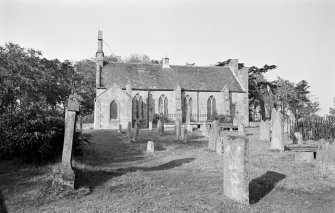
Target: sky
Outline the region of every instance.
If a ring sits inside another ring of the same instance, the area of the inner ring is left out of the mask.
[[[21,46],[41,50],[45,58],[75,61],[94,57],[97,46],[97,33],[99,29],[103,30],[105,55],[115,54],[119,56],[126,57],[134,53],[144,53],[154,59],[160,59],[166,56],[170,58],[170,64],[181,65],[188,63],[194,63],[198,65],[211,65],[231,58],[236,59],[248,66],[278,65],[277,69],[269,72],[265,77],[269,80],[275,80],[278,76],[296,83],[304,79],[310,84],[311,99],[320,101],[320,115],[328,113],[335,97],[335,1],[331,0],[194,0],[61,0],[0,0],[0,46],[11,41]]]

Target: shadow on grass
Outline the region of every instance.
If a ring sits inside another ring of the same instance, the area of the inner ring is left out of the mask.
[[[279,173],[271,171],[267,171],[266,173],[259,177],[252,180],[249,184],[249,203],[251,204],[255,204],[261,199],[267,195],[274,187],[277,183],[286,177],[286,175]]]
[[[135,172],[139,170],[142,171],[158,171],[171,169],[180,166],[184,164],[189,163],[195,159],[196,158],[183,158],[185,159],[181,159],[173,160],[167,163],[158,166],[150,167],[135,167],[121,168],[114,171],[92,171],[82,170],[74,167],[74,171],[76,176],[74,186],[75,184],[75,189],[77,189],[81,187],[88,187],[92,190],[94,188],[115,177],[123,175],[129,172]]]

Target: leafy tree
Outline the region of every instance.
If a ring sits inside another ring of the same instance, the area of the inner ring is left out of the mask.
[[[329,109],[329,113],[331,116],[335,116],[335,99],[334,97],[333,102],[334,106],[330,108]]]
[[[124,62],[131,63],[151,63],[151,60],[149,56],[144,54],[132,54],[124,60],[126,61]]]

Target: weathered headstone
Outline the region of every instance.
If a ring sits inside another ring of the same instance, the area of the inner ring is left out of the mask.
[[[188,134],[186,125],[184,125],[184,127],[182,129],[180,138],[180,142],[187,143],[188,143]]]
[[[193,126],[189,124],[187,126],[187,131],[189,132],[193,132]]]
[[[245,136],[245,129],[243,124],[239,124],[238,127],[238,132],[240,136]]]
[[[272,118],[272,128],[271,141],[270,150],[275,150],[284,151],[284,147],[282,135],[282,125],[281,118],[281,114],[278,110],[278,112],[275,112]]]
[[[271,115],[271,130],[272,132],[274,122],[276,115],[277,112],[275,108],[272,108]]]
[[[181,121],[178,119],[176,119],[175,122],[175,128],[176,140],[179,140],[180,139],[181,131]]]
[[[238,120],[235,116],[233,120],[233,125],[235,126],[239,125],[239,124]]]
[[[134,128],[132,133],[132,137],[131,141],[133,142],[137,142],[139,134],[139,128],[137,120],[134,125]]]
[[[296,132],[294,133],[293,144],[302,144],[303,142],[303,137],[301,133],[300,132]]]
[[[164,134],[164,130],[163,127],[164,129],[164,124],[162,120],[160,118],[157,123],[157,132],[159,135],[163,135]]]
[[[319,143],[316,158],[316,164],[319,172],[322,177],[328,177],[333,180],[335,180],[335,141],[331,142],[327,142],[323,140],[323,141]]]
[[[127,129],[127,135],[130,139],[131,135],[131,122],[128,122]]]
[[[265,140],[265,122],[262,120],[261,120],[259,128],[260,130],[260,140]]]
[[[223,187],[224,195],[229,198],[242,204],[249,204],[249,175],[248,171],[249,163],[249,146],[248,139],[244,137],[233,137],[224,141],[224,170]]]
[[[64,142],[62,156],[62,163],[54,167],[53,174],[53,185],[58,184],[71,187],[73,190],[74,186],[75,176],[73,169],[72,171],[72,166],[71,162],[72,158],[72,154],[73,138],[75,130],[76,116],[77,112],[79,112],[79,106],[80,108],[79,102],[80,98],[76,95],[70,95],[68,101],[68,106],[65,113],[65,125]]]
[[[149,153],[153,153],[154,151],[154,145],[153,141],[148,141],[147,146],[147,152]]]
[[[118,133],[121,134],[122,132],[122,126],[123,125],[119,124],[119,128]]]
[[[222,135],[224,136],[219,137],[219,140],[217,140],[216,148],[216,152],[218,155],[222,155],[224,152],[224,141],[228,139],[227,138],[228,136],[226,135]]]
[[[7,213],[7,210],[5,202],[1,189],[0,190],[0,213]]]
[[[212,124],[212,127],[209,134],[209,140],[208,147],[210,150],[214,150],[215,152],[216,148],[216,144],[219,137],[220,131],[219,125],[218,121],[214,120]]]
[[[271,139],[271,122],[268,120],[267,119],[264,123],[264,140],[266,141],[270,141]]]
[[[152,121],[149,121],[149,130],[152,131]]]

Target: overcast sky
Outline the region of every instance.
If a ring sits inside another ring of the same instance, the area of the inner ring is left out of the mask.
[[[161,0],[105,0],[72,0],[0,0],[0,45],[11,41],[22,46],[41,50],[44,56],[48,58],[68,59],[72,61],[89,58],[95,55],[97,44],[97,29],[103,30],[105,43],[104,48],[105,55],[114,54],[124,57],[134,53],[145,53],[153,59],[160,59],[166,55],[170,58],[170,64],[177,64],[194,63],[198,65],[208,65],[231,58],[235,58],[249,66],[261,66],[265,64],[278,65],[277,69],[266,75],[269,80],[274,80],[278,76],[296,83],[304,79],[311,85],[312,99],[319,100],[322,109],[320,115],[328,113],[335,95],[335,1],[331,0],[220,0]]]

